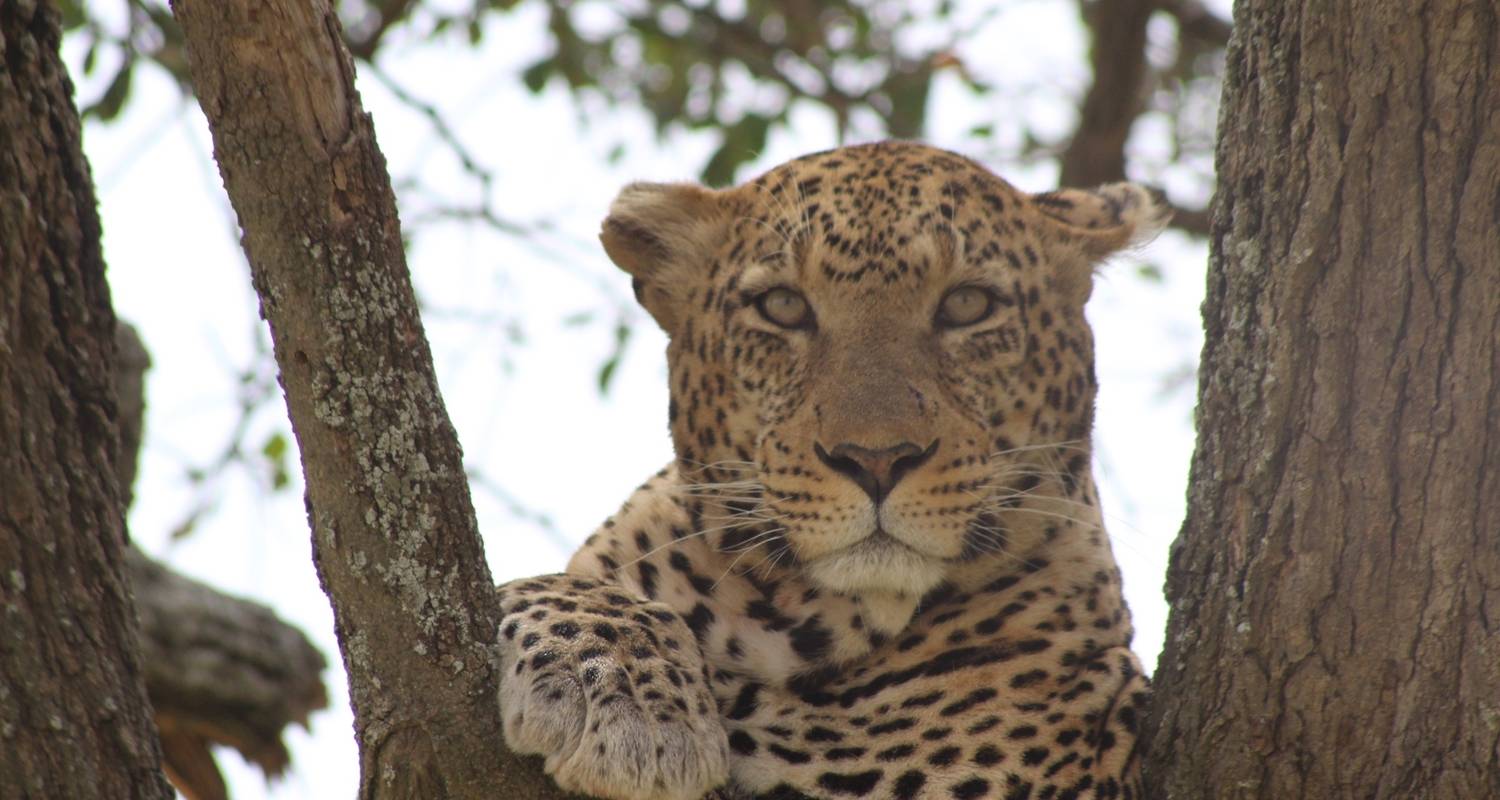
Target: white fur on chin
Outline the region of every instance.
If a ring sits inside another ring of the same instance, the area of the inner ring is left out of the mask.
[[[808,577],[819,586],[838,593],[856,596],[868,593],[892,593],[909,597],[920,597],[943,580],[946,571],[943,564],[887,537],[883,542],[867,539],[819,558],[806,565]]]

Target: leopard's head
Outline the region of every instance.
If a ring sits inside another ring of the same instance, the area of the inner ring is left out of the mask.
[[[669,336],[670,422],[681,473],[722,510],[719,546],[727,551],[756,545],[833,592],[920,595],[979,558],[1014,561],[1058,530],[1043,512],[1018,521],[1010,514],[1033,492],[1075,503],[1079,485],[1089,486],[1089,441],[1095,392],[1092,335],[1083,314],[1095,267],[1106,256],[1158,232],[1167,214],[1151,193],[1130,183],[1028,196],[972,160],[915,143],[884,143],[838,149],[789,162],[742,186],[719,191],[688,184],[632,184],[621,192],[603,226],[601,238],[612,260],[633,276],[636,295]]]

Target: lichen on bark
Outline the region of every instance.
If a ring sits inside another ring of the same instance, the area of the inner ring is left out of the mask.
[[[196,91],[208,118],[220,171],[244,232],[243,243],[271,336],[304,469],[315,562],[331,604],[350,685],[361,755],[361,797],[560,797],[533,760],[517,759],[504,752],[491,652],[498,610],[466,483],[459,446],[440,397],[407,270],[390,181],[353,83],[354,70],[335,14],[326,1],[176,0],[172,7],[184,31]]]

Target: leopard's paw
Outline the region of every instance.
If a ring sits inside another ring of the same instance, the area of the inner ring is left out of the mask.
[[[544,755],[547,772],[565,789],[612,800],[697,800],[728,779],[728,741],[706,681],[700,649],[685,623],[665,605],[638,601],[614,586],[563,574],[521,580],[501,587],[500,698],[506,743],[514,752]]]

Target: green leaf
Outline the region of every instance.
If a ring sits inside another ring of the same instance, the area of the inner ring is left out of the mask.
[[[555,57],[547,57],[527,67],[522,74],[522,80],[526,87],[534,94],[538,93],[542,90],[556,68],[557,62]]]
[[[288,446],[287,440],[283,433],[279,432],[275,432],[264,442],[261,448],[262,454],[272,461],[284,460],[287,452]]]
[[[1149,282],[1159,284],[1164,282],[1164,274],[1158,265],[1151,263],[1142,263],[1137,268],[1137,273],[1139,277]]]
[[[614,348],[600,368],[597,378],[598,390],[601,396],[607,395],[611,384],[632,333],[632,328],[624,321],[617,322],[614,332]]]
[[[611,383],[620,361],[618,354],[612,356],[602,364],[597,377],[598,386],[598,390],[601,396],[607,395]]]
[[[121,111],[130,91],[135,63],[133,59],[128,58],[121,66],[100,99],[83,109],[81,114],[84,118],[93,117],[106,121],[114,119]]]
[[[85,75],[92,75],[95,66],[99,49],[99,41],[96,38],[89,43],[83,60],[82,69]]]
[[[169,539],[173,541],[180,541],[186,538],[192,534],[198,522],[198,514],[193,514],[180,522],[169,531]]]
[[[290,474],[287,461],[289,452],[289,441],[284,433],[277,431],[270,435],[262,445],[260,451],[270,463],[271,485],[273,491],[282,489],[290,484]]]

